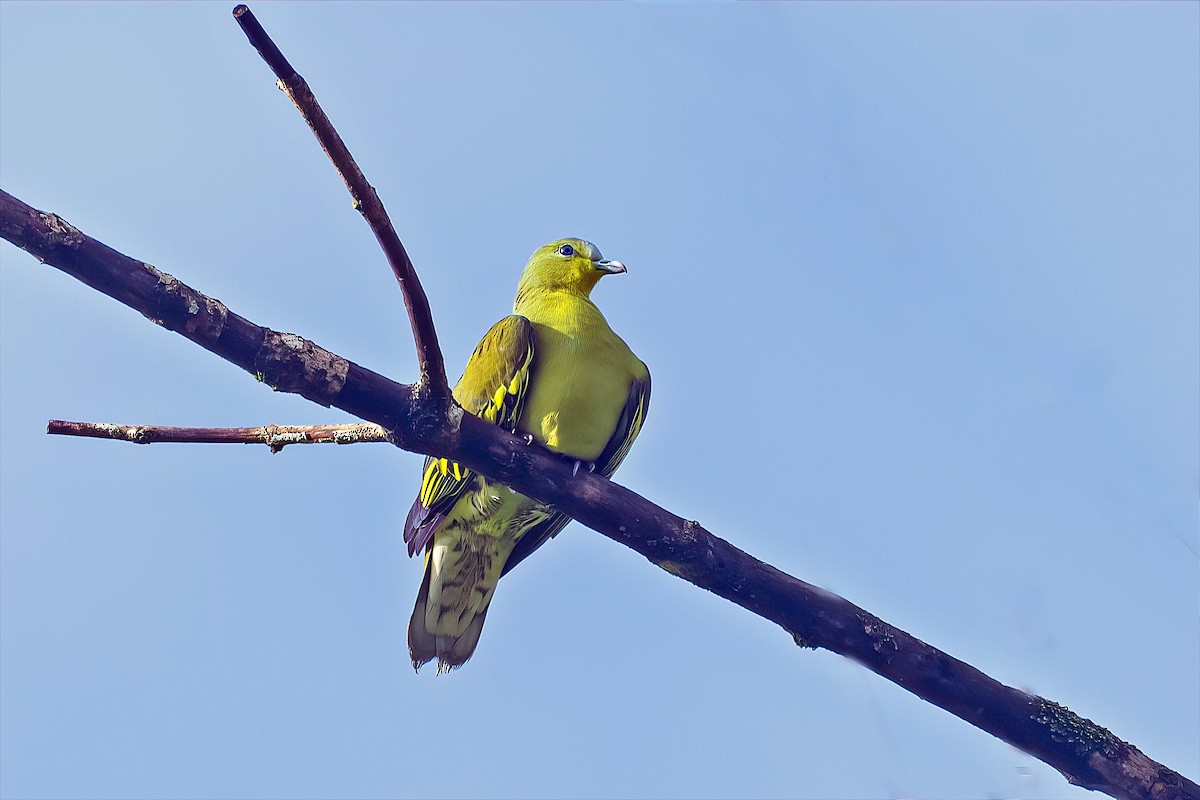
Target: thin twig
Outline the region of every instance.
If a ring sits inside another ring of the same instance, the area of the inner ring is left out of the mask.
[[[419,362],[420,386],[442,401],[448,400],[449,391],[444,364],[429,304],[412,263],[375,189],[367,180],[305,81],[287,60],[246,5],[237,5],[232,12],[246,36],[278,78],[277,83],[298,109],[335,167],[353,198],[354,206],[364,217],[376,237],[401,288],[413,333]]]
[[[0,190],[0,236],[248,371],[279,390],[294,392],[379,424],[391,432],[393,443],[407,450],[449,458],[558,509],[604,535],[639,552],[657,566],[781,626],[800,646],[821,647],[852,659],[903,688],[1056,768],[1071,782],[1121,798],[1200,800],[1200,786],[1148,757],[1106,729],[1056,703],[1005,685],[839,597],[787,574],[600,475],[572,471],[567,462],[479,418],[414,396],[414,387],[399,384],[298,337],[261,328],[190,287],[83,234],[57,215],[40,212]]]
[[[391,441],[388,432],[381,426],[371,423],[353,423],[330,425],[239,427],[235,428],[206,428],[116,424],[51,420],[46,428],[48,434],[120,440],[139,444],[162,443],[222,443],[265,444],[275,453],[292,444],[319,444],[324,443],[347,444]]]

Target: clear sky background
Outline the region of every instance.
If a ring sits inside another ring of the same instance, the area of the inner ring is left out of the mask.
[[[565,235],[587,237],[630,271],[599,286],[594,298],[655,376],[651,417],[617,480],[787,571],[832,590],[999,679],[1063,703],[1194,779],[1200,778],[1200,639],[1197,610],[1198,360],[1198,4],[1187,3],[741,5],[257,4],[254,10],[316,92],[387,205],[426,285],[453,378],[488,325],[508,312],[521,267],[537,245]],[[475,659],[448,677],[412,673],[403,635],[422,568],[404,554],[400,525],[418,485],[420,457],[382,445],[292,448],[129,444],[46,437],[46,419],[223,426],[347,421],[346,415],[270,391],[246,374],[5,243],[0,245],[2,407],[0,593],[0,793],[5,797],[546,797],[1091,798],[1033,759],[832,653],[801,650],[780,630],[576,524],[502,582]],[[5,190],[217,298],[256,323],[296,333],[400,381],[416,377],[402,298],[371,236],[312,137],[222,4],[4,3],[0,5],[0,180]]]

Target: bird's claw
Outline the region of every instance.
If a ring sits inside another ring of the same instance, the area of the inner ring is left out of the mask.
[[[594,472],[596,465],[594,461],[584,461],[577,460],[573,461],[572,474],[574,478],[578,473],[581,466],[585,466],[586,470],[589,474]]]
[[[522,436],[523,441],[526,446],[532,445],[534,438],[533,434],[527,433]]]

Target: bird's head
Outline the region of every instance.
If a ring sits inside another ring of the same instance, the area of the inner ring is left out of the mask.
[[[602,276],[627,272],[626,268],[620,261],[604,260],[598,248],[589,242],[574,238],[567,238],[552,242],[541,247],[532,255],[523,273],[518,290],[518,296],[533,291],[568,291],[587,297]]]

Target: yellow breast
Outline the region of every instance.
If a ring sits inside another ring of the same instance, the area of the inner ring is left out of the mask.
[[[628,347],[611,329],[598,309],[587,298],[555,293],[532,307],[519,310],[534,323],[538,335],[534,372],[520,427],[549,449],[586,461],[593,461],[601,454],[614,432],[634,379],[645,376],[645,368]]]

